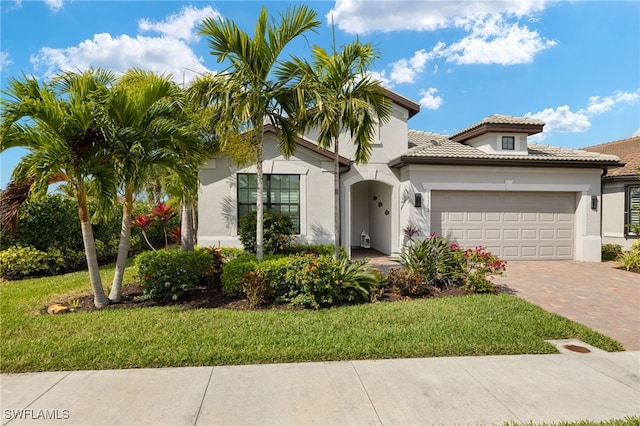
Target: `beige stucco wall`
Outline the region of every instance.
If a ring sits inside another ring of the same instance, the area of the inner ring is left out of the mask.
[[[298,240],[302,242],[328,243],[333,240],[334,225],[333,208],[333,164],[331,160],[303,148],[298,148],[294,156],[286,160],[278,151],[275,136],[267,132],[265,136],[265,159],[263,167],[265,174],[300,174],[300,210],[301,228]],[[224,158],[217,158],[209,161],[199,172],[200,185],[199,206],[198,244],[202,246],[240,246],[237,234],[236,173],[255,173],[256,169],[254,165],[238,168]]]
[[[524,191],[563,192],[572,192],[576,194],[575,228],[575,259],[585,261],[600,261],[601,256],[600,217],[600,201],[596,210],[591,209],[591,196],[600,197],[600,169],[527,168],[505,167],[411,165],[404,169],[401,176],[406,192],[417,191],[423,194],[423,207],[417,210],[410,201],[402,204],[400,229],[410,223],[419,223],[428,234],[431,229],[430,196],[432,190]],[[402,235],[398,235],[399,241],[402,241]]]
[[[528,155],[527,142],[527,133],[504,133],[490,132],[464,142],[486,153],[495,154],[522,155]],[[502,136],[514,136],[514,150],[502,151]]]
[[[615,181],[617,182],[605,182],[602,191],[602,243],[619,244],[625,249],[629,249],[635,240],[634,238],[625,238],[625,218],[624,214],[625,210],[625,184],[630,182]]]

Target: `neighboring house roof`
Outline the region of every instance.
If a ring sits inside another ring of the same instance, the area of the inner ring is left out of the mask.
[[[609,171],[608,176],[617,177],[637,177],[640,173],[640,136],[630,138],[584,148],[584,151],[615,155],[619,157],[624,164],[624,167]]]
[[[457,142],[461,142],[489,132],[503,132],[526,133],[530,135],[542,132],[545,123],[541,120],[524,117],[517,117],[500,114],[494,114],[483,119],[479,122],[465,128],[451,135],[450,139]]]
[[[452,140],[453,138],[445,135],[415,130],[409,130],[409,149],[396,159],[391,161],[390,166],[395,167],[400,167],[407,164],[467,164],[490,165],[538,166],[577,167],[620,167],[620,162],[617,156],[531,143],[528,144],[528,155],[515,155],[487,153],[468,145]]]

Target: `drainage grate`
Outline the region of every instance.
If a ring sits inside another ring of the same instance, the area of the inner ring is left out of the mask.
[[[571,351],[581,353],[590,353],[591,351],[589,349],[584,347],[571,344],[567,344],[563,346],[563,347]]]

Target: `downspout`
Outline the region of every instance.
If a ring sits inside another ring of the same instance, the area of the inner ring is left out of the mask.
[[[341,220],[340,233],[340,245],[342,245],[343,238],[342,234],[345,228],[345,224],[349,225],[348,226],[349,233],[350,235],[351,227],[351,210],[349,206],[349,216],[341,214],[345,212],[347,204],[347,194],[341,190],[340,193],[341,200],[340,201],[340,206],[341,210],[340,215],[343,220]],[[340,167],[339,177],[340,182],[339,184],[342,189],[342,181],[341,176],[346,173],[348,173],[351,169],[353,161],[349,161],[349,163],[344,169]],[[349,242],[345,248],[348,258],[351,259],[351,240],[348,234],[346,237]],[[351,195],[349,190],[349,204],[350,206],[350,201]]]
[[[599,227],[600,225],[601,244],[602,246],[602,240],[604,236],[603,233],[603,202],[604,194],[603,190],[604,190],[603,178],[607,175],[608,171],[608,168],[604,167],[602,169],[600,184],[601,182],[600,201],[600,220]],[[601,260],[602,262],[602,257]]]

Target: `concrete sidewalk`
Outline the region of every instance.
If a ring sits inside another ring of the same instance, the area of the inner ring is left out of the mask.
[[[586,354],[527,355],[384,360],[209,367],[4,374],[0,376],[2,424],[121,425],[185,425],[240,424],[253,425],[286,424],[347,425],[379,424],[390,425],[437,424],[502,424],[506,422],[555,422],[563,420],[605,420],[640,414],[640,352],[605,353],[587,345],[593,352]],[[46,415],[55,419],[42,420]]]

